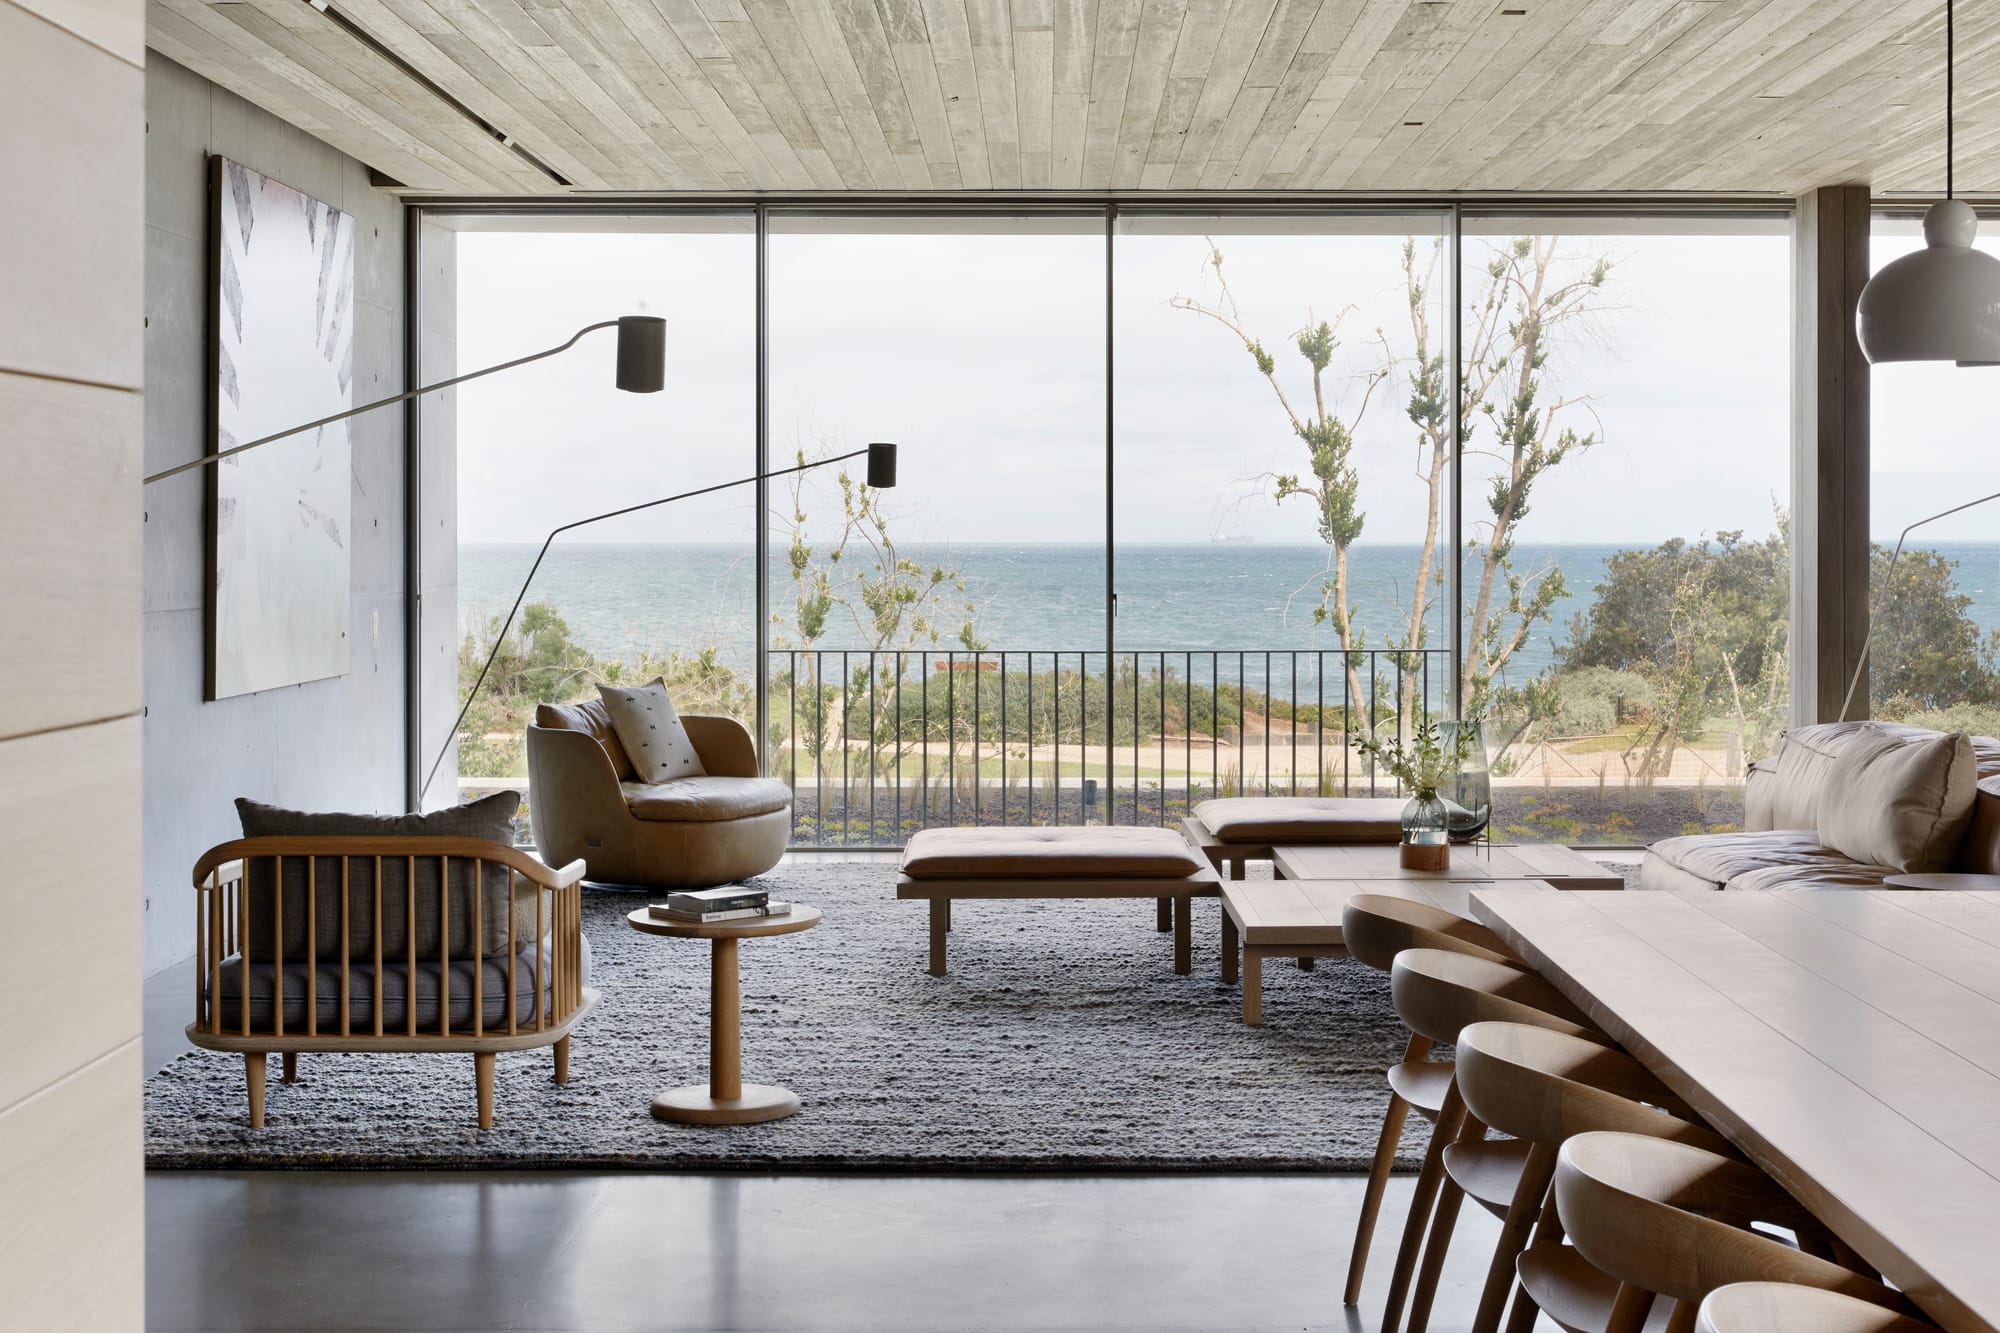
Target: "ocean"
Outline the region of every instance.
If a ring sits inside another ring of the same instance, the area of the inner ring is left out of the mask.
[[[754,656],[754,571],[751,546],[576,543],[551,549],[527,600],[553,603],[577,640],[600,658],[716,648],[722,662],[747,674]],[[1312,623],[1327,556],[1322,546],[1250,543],[1121,546],[1117,552],[1116,646],[1119,650],[1284,651],[1337,647],[1332,629]],[[928,568],[933,561],[957,570],[967,590],[944,597],[935,618],[951,647],[968,598],[975,604],[975,633],[990,649],[1101,652],[1105,644],[1105,559],[1101,545],[967,544],[949,551],[906,552]],[[1568,592],[1512,659],[1508,678],[1526,680],[1552,664],[1576,614],[1588,609],[1610,557],[1625,545],[1520,545],[1514,559],[1518,572],[1561,569]],[[1350,559],[1351,599],[1368,646],[1378,647],[1406,616],[1418,547],[1385,543],[1358,546]],[[534,544],[467,544],[458,552],[461,632],[488,617],[504,615],[534,559]],[[1958,590],[1972,600],[1967,612],[1985,629],[2000,627],[2000,543],[1950,543],[1933,548],[1956,562]],[[859,627],[837,607],[819,646],[834,649],[865,646]],[[784,550],[773,550],[772,609],[782,615],[791,603]],[[1449,647],[1448,624],[1434,605],[1430,618],[1431,645]]]

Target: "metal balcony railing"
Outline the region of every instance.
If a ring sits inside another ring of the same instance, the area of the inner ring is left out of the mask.
[[[1214,796],[1392,794],[1396,791],[1350,743],[1355,736],[1407,729],[1447,713],[1451,673],[1446,649],[1398,650],[884,651],[774,651],[770,687],[773,773],[792,785],[794,846],[894,847],[922,828],[988,825],[1169,824],[1197,802]]]

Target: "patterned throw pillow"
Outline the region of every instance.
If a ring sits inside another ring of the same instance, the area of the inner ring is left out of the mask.
[[[599,684],[598,689],[616,733],[634,767],[639,782],[655,784],[707,774],[667,691],[662,677],[646,685],[628,689]]]

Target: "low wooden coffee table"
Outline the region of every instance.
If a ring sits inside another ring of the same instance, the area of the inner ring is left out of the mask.
[[[693,1085],[660,1092],[651,1103],[651,1114],[660,1120],[703,1125],[729,1125],[755,1123],[783,1118],[800,1110],[800,1099],[786,1087],[741,1083],[740,999],[737,946],[742,939],[782,935],[808,930],[819,923],[822,913],[815,907],[794,904],[787,916],[750,918],[706,924],[667,921],[653,918],[645,907],[628,913],[628,925],[644,934],[711,940],[710,1078],[706,1085]]]
[[[1618,890],[1624,888],[1624,878],[1571,848],[1554,844],[1453,846],[1448,867],[1439,871],[1416,871],[1401,869],[1397,845],[1280,846],[1273,849],[1274,872],[1281,878],[1304,880],[1331,879],[1373,879],[1478,883],[1506,879],[1541,879],[1561,888]]]
[[[1230,985],[1238,978],[1237,960],[1240,948],[1243,1022],[1259,1026],[1262,1014],[1262,971],[1264,958],[1337,958],[1346,956],[1341,916],[1349,898],[1362,893],[1410,899],[1471,920],[1470,895],[1474,889],[1511,888],[1552,889],[1547,880],[1514,878],[1471,881],[1334,879],[1227,881],[1222,886],[1222,981]]]

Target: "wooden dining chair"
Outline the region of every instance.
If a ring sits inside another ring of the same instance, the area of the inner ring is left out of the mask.
[[[1535,1026],[1510,1023],[1476,1023],[1461,1030],[1456,1046],[1455,1079],[1469,1116],[1507,1139],[1460,1138],[1445,1148],[1441,1197],[1461,1192],[1504,1221],[1472,1327],[1472,1333],[1495,1333],[1515,1285],[1516,1260],[1532,1239],[1544,1244],[1559,1240],[1559,1223],[1548,1200],[1559,1147],[1578,1133],[1614,1130],[1690,1143],[1725,1155],[1732,1151],[1726,1141],[1700,1123],[1672,1092],[1629,1055],[1596,1042]],[[1417,1280],[1419,1291],[1434,1291],[1452,1237],[1434,1218]],[[1518,1295],[1510,1328],[1524,1333],[1534,1324],[1535,1306]],[[1412,1308],[1413,1329],[1429,1311]]]
[[[1380,894],[1358,894],[1349,899],[1343,910],[1342,941],[1352,957],[1384,973],[1391,971],[1396,955],[1409,948],[1430,948],[1461,952],[1519,966],[1498,936],[1483,926],[1426,903]],[[1425,1120],[1435,1122],[1451,1075],[1450,1061],[1430,1060],[1433,1041],[1412,1031],[1401,1062],[1387,1071],[1390,1095],[1368,1177],[1350,1259],[1343,1303],[1357,1305],[1376,1222],[1409,1110],[1414,1107]]]
[[[1570,1245],[1534,1244],[1517,1261],[1521,1285],[1544,1312],[1571,1333],[1640,1333],[1657,1298],[1677,1301],[1666,1322],[1667,1333],[1694,1333],[1699,1304],[1718,1288],[1741,1282],[1783,1282],[1828,1290],[1898,1313],[1907,1308],[1903,1297],[1869,1277],[1750,1229],[1753,1221],[1778,1224],[1807,1238],[1823,1229],[1790,1195],[1753,1166],[1697,1146],[1627,1133],[1593,1132],[1571,1137],[1559,1151],[1553,1188],[1558,1214]]]
[[[1391,994],[1398,1015],[1413,1032],[1433,1043],[1453,1043],[1464,1028],[1479,1022],[1511,1022],[1547,1028],[1606,1045],[1610,1043],[1571,1002],[1538,975],[1490,958],[1429,948],[1411,948],[1396,955],[1391,968]],[[1383,1333],[1395,1333],[1408,1300],[1414,1313],[1428,1310],[1432,1292],[1412,1286],[1421,1244],[1431,1222],[1433,1206],[1444,1207],[1440,1194],[1445,1147],[1456,1139],[1483,1137],[1485,1127],[1468,1115],[1455,1079],[1448,1072],[1431,1136],[1416,1182],[1384,1310]]]
[[[1875,1304],[1820,1289],[1783,1283],[1745,1282],[1718,1288],[1701,1301],[1695,1324],[1697,1333],[1934,1333],[1935,1325],[1883,1309]]]

